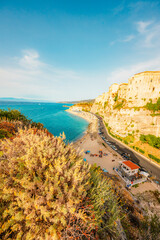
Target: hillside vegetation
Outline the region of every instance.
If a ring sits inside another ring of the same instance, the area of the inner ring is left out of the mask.
[[[98,168],[93,166],[91,167],[78,155],[71,145],[65,145],[63,136],[55,137],[42,129],[35,128],[21,128],[15,132],[13,137],[7,139],[1,140],[0,147],[1,152],[0,159],[0,238],[5,240],[12,239],[70,239],[98,239],[99,234],[103,233],[104,239],[110,236],[118,236],[116,222],[119,218],[119,210],[118,203],[115,197],[111,181],[103,176]]]
[[[159,129],[160,123],[160,71],[147,71],[139,73],[128,79],[128,83],[117,84],[113,84],[109,87],[109,91],[104,93],[96,98],[94,103],[91,109],[91,112],[98,114],[103,118],[107,125],[111,134],[115,137],[134,149],[159,163],[160,163],[160,150],[159,146],[160,128]]]
[[[156,112],[154,111],[159,111],[160,109],[160,97],[159,97],[156,103],[152,103],[152,99],[150,99],[150,103],[149,101],[145,106],[145,108],[146,108],[151,111]]]
[[[38,129],[44,129],[43,124],[34,122],[30,119],[29,119],[19,111],[17,110],[10,110],[12,109],[7,110],[9,111],[0,109],[0,139],[7,138],[14,136],[18,130],[18,128],[25,128],[34,127]]]
[[[82,103],[77,103],[70,107],[72,108],[69,109],[75,108],[79,109],[79,110],[87,112],[91,111],[92,105],[93,107],[93,102],[80,102]]]
[[[104,240],[119,239],[124,227],[128,239],[141,239],[145,240],[158,238],[160,223],[158,218],[145,219],[139,209],[134,206],[134,201],[126,191],[116,182],[110,177],[105,175],[100,168],[94,165],[90,166],[76,151],[71,144],[65,144],[65,136],[55,137],[45,129],[22,125],[16,130],[9,126],[9,132],[13,131],[13,136],[7,138],[0,139],[0,239],[5,240],[35,240],[66,240],[70,239],[77,240],[89,240],[100,239]],[[20,122],[14,120],[14,126]],[[123,228],[121,228],[120,220],[122,223]],[[9,124],[13,121],[8,121]]]
[[[154,147],[160,149],[160,137],[157,137],[153,135],[149,134],[150,135],[142,135],[140,136],[140,140],[144,143],[148,143],[149,145]]]

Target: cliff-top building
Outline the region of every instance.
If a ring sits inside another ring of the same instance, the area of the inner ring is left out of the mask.
[[[100,96],[96,99],[96,102],[102,102],[108,101],[112,106],[115,102],[114,101],[115,96],[118,95],[118,98],[125,99],[127,102],[129,107],[136,106],[144,106],[151,98],[154,103],[160,96],[160,71],[147,71],[136,74],[128,80],[128,83],[116,84],[112,84],[110,87],[108,92]]]

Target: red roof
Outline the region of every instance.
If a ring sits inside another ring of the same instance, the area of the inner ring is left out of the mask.
[[[124,164],[130,168],[132,170],[141,168],[139,166],[128,160],[129,161],[123,161],[123,165]]]

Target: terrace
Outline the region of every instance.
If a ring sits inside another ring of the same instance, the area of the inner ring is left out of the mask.
[[[145,174],[145,175],[141,172],[139,171],[140,167],[132,162],[130,161],[125,161],[121,162],[117,168],[115,168],[116,173],[125,181],[127,187],[132,186],[136,184],[141,183],[146,181],[149,174]]]

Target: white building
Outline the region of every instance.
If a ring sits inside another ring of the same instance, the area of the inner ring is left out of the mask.
[[[123,161],[120,165],[119,169],[121,170],[123,176],[129,178],[127,179],[132,180],[132,178],[138,174],[138,171],[140,167],[132,162],[128,160],[127,161]]]
[[[139,171],[140,167],[134,163],[128,160],[126,161],[121,162],[118,168],[115,168],[115,170],[120,177],[125,181],[127,187],[132,186],[136,184],[141,183],[146,181],[149,175],[148,173],[144,174],[144,172],[141,172]]]

